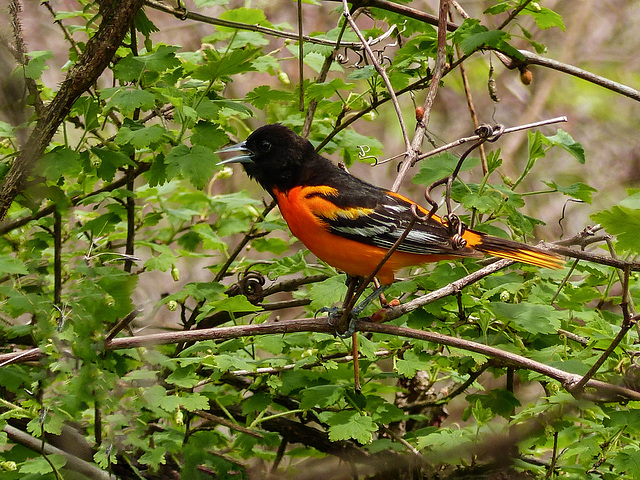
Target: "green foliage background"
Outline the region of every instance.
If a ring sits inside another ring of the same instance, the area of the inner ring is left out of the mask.
[[[546,127],[523,134],[524,149],[504,138],[486,146],[486,173],[479,158],[469,159],[451,192],[464,220],[478,230],[531,242],[541,233],[551,239],[572,237],[594,221],[604,228],[574,242],[602,257],[574,255],[564,270],[552,271],[525,266],[504,270],[389,322],[395,326],[434,331],[519,355],[570,374],[583,375],[602,358],[595,378],[619,389],[578,390],[534,369],[516,368],[506,358],[380,333],[359,335],[362,392],[354,392],[350,340],[307,330],[253,336],[250,326],[315,315],[317,310],[339,304],[346,294],[345,277],[309,254],[291,235],[271,201],[238,170],[218,166],[217,150],[264,123],[281,122],[299,132],[315,107],[309,140],[368,180],[390,186],[398,163],[368,166],[403,151],[396,119],[382,76],[352,48],[333,51],[335,41],[358,44],[356,34],[344,26],[341,4],[310,2],[302,6],[306,39],[303,45],[303,78],[299,78],[300,50],[290,23],[296,3],[261,4],[197,0],[187,13],[149,1],[105,71],[75,103],[0,226],[0,338],[4,355],[0,356],[0,470],[2,478],[171,478],[380,478],[508,478],[629,479],[640,478],[640,433],[635,303],[640,301],[639,265],[640,190],[632,183],[613,187],[592,172],[602,153],[584,126]],[[438,145],[472,133],[458,59],[465,55],[464,67],[483,122],[501,118],[509,127],[548,117],[513,104],[519,71],[505,69],[493,50],[522,61],[521,48],[543,55],[570,32],[551,2],[493,1],[470,5],[472,18],[451,17],[461,26],[447,36],[447,61],[452,68],[442,82],[428,131]],[[5,83],[21,93],[11,104],[6,90],[0,132],[0,176],[6,179],[38,116],[37,103],[49,103],[61,85],[47,81],[61,54],[63,75],[77,60],[101,21],[96,2],[81,1],[68,13],[45,1],[64,47],[52,53],[25,24],[22,33],[30,47],[25,64],[13,65]],[[423,105],[437,49],[437,27],[378,5],[357,17],[366,38],[379,38],[395,24],[395,31],[372,45],[396,92],[411,135],[415,105]],[[406,303],[480,269],[477,261],[443,263],[407,270],[386,295]],[[428,158],[411,170],[412,184],[403,187],[417,198],[428,185],[453,171],[459,151]],[[603,94],[593,83],[574,87],[575,78],[562,74],[577,99],[598,92],[581,114],[585,123],[604,124],[615,114],[596,104]],[[175,331],[247,325],[240,334],[187,342],[170,339]],[[174,44],[172,11],[201,34],[195,47]],[[115,348],[110,339],[154,334],[165,344]],[[486,89],[490,67],[499,70],[501,103],[493,104]],[[554,82],[540,67],[534,71],[534,82]],[[325,77],[322,65],[334,52],[340,54]],[[568,99],[558,97],[553,112],[560,115]],[[628,73],[616,71],[617,81],[638,81]],[[466,120],[444,128],[455,115]],[[35,358],[19,355],[36,347]]]

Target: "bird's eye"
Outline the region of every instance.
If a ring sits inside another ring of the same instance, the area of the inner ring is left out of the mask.
[[[272,146],[271,142],[267,141],[268,140],[264,140],[260,142],[258,146],[261,152],[263,153],[267,153],[271,150]]]

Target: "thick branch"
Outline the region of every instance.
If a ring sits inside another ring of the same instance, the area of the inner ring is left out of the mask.
[[[102,470],[96,466],[49,444],[43,444],[42,440],[34,437],[10,425],[6,425],[3,429],[11,441],[21,445],[35,452],[42,453],[49,455],[55,454],[63,456],[66,460],[66,468],[70,469],[83,474],[88,478],[109,480],[113,477],[109,473]]]
[[[327,318],[315,318],[284,321],[254,325],[245,325],[186,331],[151,334],[137,337],[117,338],[105,343],[105,350],[113,350],[144,347],[165,344],[245,337],[249,336],[281,334],[299,332],[335,333],[335,328]],[[429,341],[437,344],[449,346],[482,354],[516,366],[537,372],[561,382],[568,391],[572,392],[582,377],[498,348],[463,339],[437,333],[390,325],[358,320],[355,331],[380,333]],[[606,400],[616,396],[640,401],[640,392],[604,382],[590,379],[585,386],[607,394]],[[32,349],[26,352],[18,352],[0,355],[0,366],[21,361],[25,358],[32,360],[41,358],[45,355],[37,349]],[[501,260],[492,265],[500,264],[501,269],[513,262],[506,260]]]

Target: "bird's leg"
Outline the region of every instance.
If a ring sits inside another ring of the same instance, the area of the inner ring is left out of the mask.
[[[372,301],[379,297],[384,298],[383,293],[389,285],[376,285],[376,287],[372,293],[363,300],[360,304],[353,308],[352,313],[353,316],[357,317]],[[384,301],[386,304],[386,299]]]

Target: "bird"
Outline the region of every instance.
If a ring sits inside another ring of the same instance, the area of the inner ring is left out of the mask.
[[[428,211],[412,200],[398,193],[379,187],[357,178],[316,152],[312,144],[286,126],[278,123],[261,126],[249,135],[246,140],[218,151],[218,153],[237,153],[219,164],[241,163],[248,175],[259,183],[275,200],[292,233],[319,259],[353,277],[368,277],[373,273],[389,250],[411,225],[403,240],[375,275],[381,285],[389,285],[394,281],[396,272],[404,267],[415,266],[437,261],[489,255],[547,268],[561,268],[564,262],[555,254],[512,240],[496,237],[461,226],[452,232],[452,222]]]

